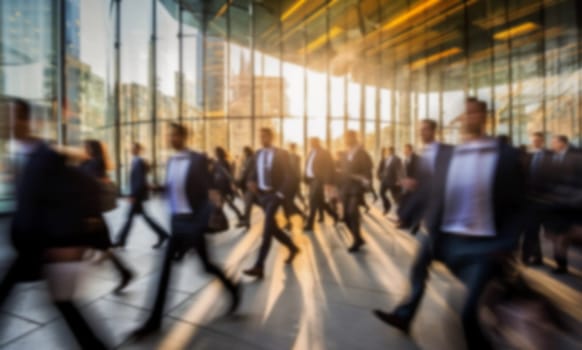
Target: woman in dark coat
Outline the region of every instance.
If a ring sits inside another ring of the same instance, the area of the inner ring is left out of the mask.
[[[215,147],[215,159],[212,170],[214,185],[220,193],[226,203],[235,213],[240,222],[244,219],[242,214],[234,203],[235,191],[234,189],[235,183],[232,166],[228,160],[226,151],[221,147]]]
[[[129,283],[133,278],[133,274],[122,260],[112,249],[113,245],[110,236],[108,228],[102,215],[93,218],[98,224],[96,226],[98,231],[91,235],[92,239],[92,248],[100,250],[105,254],[106,258],[110,260],[119,274],[121,280],[119,286],[115,289],[115,293],[121,292]],[[84,143],[85,149],[88,159],[81,163],[80,168],[86,174],[94,178],[100,183],[108,181],[107,172],[108,164],[105,151],[100,141],[96,140],[86,140]]]

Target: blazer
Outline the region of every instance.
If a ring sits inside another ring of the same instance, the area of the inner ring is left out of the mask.
[[[96,178],[103,178],[106,176],[106,172],[105,165],[103,161],[95,158],[90,158],[82,163],[79,168],[87,174]]]
[[[491,254],[512,252],[516,247],[522,227],[524,211],[525,177],[518,150],[508,145],[498,141],[497,148],[497,159],[494,174],[492,193],[493,218],[496,236],[477,247],[480,254]],[[441,227],[444,212],[448,172],[454,152],[441,153],[436,163],[432,182],[429,191],[425,192],[427,204],[425,219],[426,227],[435,247],[440,243],[439,239],[442,234]]]
[[[273,146],[274,154],[270,172],[267,172],[268,180],[272,187],[274,192],[278,192],[287,197],[292,195],[295,188],[294,184],[295,180],[295,174],[291,171],[288,152],[282,149]],[[257,151],[253,160],[253,164],[250,170],[250,180],[258,183],[257,164],[260,155],[264,152],[264,148]]]
[[[292,171],[294,180],[297,182],[300,182],[301,176],[301,160],[299,155],[293,153],[289,153],[289,159],[290,171]]]
[[[208,158],[204,154],[193,151],[188,151],[190,162],[187,174],[185,187],[187,200],[193,212],[195,212],[209,204],[209,200],[208,191],[215,188],[210,171]],[[167,166],[168,168],[172,161],[172,159],[170,159]]]
[[[134,198],[138,201],[145,201],[148,197],[147,174],[149,170],[148,165],[143,158],[139,157],[138,156],[137,160],[132,160],[132,164],[130,172],[130,196]]]
[[[312,166],[314,179],[321,182],[325,184],[331,184],[333,181],[333,175],[335,171],[335,165],[330,154],[327,150],[321,148],[316,151]],[[306,170],[312,153],[310,153],[307,158],[305,165]],[[307,180],[307,174],[305,171],[305,180]],[[315,150],[310,151],[314,152]]]
[[[390,164],[387,168],[386,163],[388,158],[384,158],[379,162],[377,170],[377,175],[379,180],[391,186],[396,185],[400,179],[403,170],[402,161],[398,156],[394,155]]]
[[[403,164],[404,176],[410,178],[414,179],[418,179],[419,174],[418,171],[420,161],[419,157],[416,153],[412,153],[412,154],[408,163],[402,161]]]
[[[371,178],[373,165],[371,157],[363,147],[360,147],[354,152],[351,161],[346,153],[342,167],[342,193],[345,195],[360,195],[366,192],[367,188],[360,179],[370,180]]]

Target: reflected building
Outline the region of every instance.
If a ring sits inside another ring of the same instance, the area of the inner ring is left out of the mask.
[[[113,175],[121,185],[126,182],[128,167],[127,145],[134,140],[144,143],[154,168],[154,178],[162,177],[169,152],[163,138],[168,121],[182,122],[192,130],[191,147],[207,151],[220,144],[237,155],[244,145],[258,146],[258,130],[264,126],[275,128],[279,144],[294,142],[304,146],[308,136],[320,136],[333,151],[343,148],[341,135],[347,128],[359,131],[366,147],[377,157],[381,147],[392,145],[399,151],[405,143],[418,144],[415,129],[422,118],[438,120],[441,140],[454,143],[459,139],[458,121],[465,96],[474,96],[489,102],[490,134],[508,134],[515,145],[526,144],[532,132],[541,131],[547,135],[566,134],[576,146],[582,142],[582,35],[581,2],[576,0],[539,0],[517,1],[481,0],[341,0],[230,1],[169,0],[50,0],[0,1],[0,95],[28,98],[34,105],[39,135],[63,143],[74,144],[89,136],[105,140],[117,167]],[[0,132],[0,146],[4,150],[11,135]],[[0,196],[8,198],[6,190]]]

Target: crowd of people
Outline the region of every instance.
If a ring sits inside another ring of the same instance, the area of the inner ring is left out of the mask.
[[[556,274],[568,273],[568,247],[581,239],[578,226],[582,224],[582,152],[570,144],[566,136],[553,135],[550,148],[546,148],[544,133],[533,133],[531,149],[513,147],[508,138],[487,136],[487,104],[475,98],[468,98],[461,121],[462,142],[454,146],[437,141],[438,124],[431,119],[421,120],[419,132],[421,151],[416,153],[412,144],[404,145],[401,159],[393,146],[383,147],[377,167],[354,131],[345,132],[345,149],[333,157],[317,137],[309,138],[309,151],[303,163],[294,143],[287,150],[276,146],[273,131],[267,127],[260,130],[260,150],[245,147],[236,165],[223,147],[216,147],[213,157],[188,148],[188,129],[180,124],[170,124],[168,142],[174,152],[167,164],[164,183],[148,184],[149,165],[141,155],[143,148],[139,143],[132,144],[127,219],[118,233],[112,235],[102,215],[115,206],[116,193],[112,193],[108,172],[111,166],[104,145],[96,140],[86,140],[82,152],[57,147],[33,136],[30,130],[30,107],[26,101],[15,99],[9,103],[14,118],[13,134],[19,145],[14,164],[17,206],[11,225],[11,237],[17,256],[0,283],[0,306],[16,283],[46,277],[54,287],[54,302],[81,346],[88,349],[106,348],[78,310],[67,282],[80,275],[88,251],[98,251],[119,273],[120,281],[114,292],[120,293],[133,279],[133,272],[116,249],[127,245],[134,217],[140,214],[158,239],[153,249],[165,248],[150,315],[133,336],[141,337],[160,330],[173,264],[190,251],[195,252],[206,272],[219,279],[230,296],[229,314],[235,313],[241,302],[242,285],[235,276],[229,276],[212,261],[206,235],[226,208],[238,218],[237,227],[249,229],[253,206],[262,207],[262,239],[254,264],[243,271],[246,276],[263,280],[273,238],[288,249],[287,264],[292,264],[301,250],[288,232],[292,215],[299,215],[304,221],[303,231],[308,234],[329,215],[335,226],[344,223],[352,239],[348,251],[356,255],[366,244],[362,228],[362,215],[369,210],[367,193],[380,197],[384,215],[398,227],[418,236],[419,246],[410,275],[411,291],[392,311],[374,310],[376,318],[408,334],[424,292],[431,262],[440,260],[467,287],[467,293],[461,316],[468,349],[489,349],[494,346],[483,330],[479,317],[480,300],[490,281],[507,279],[507,270],[515,267],[517,255],[522,265],[543,264],[541,233],[553,241]],[[170,221],[169,232],[153,219],[144,208],[151,191],[163,193]],[[282,228],[276,219],[281,210],[288,223]],[[307,187],[307,200],[303,196],[302,183]]]

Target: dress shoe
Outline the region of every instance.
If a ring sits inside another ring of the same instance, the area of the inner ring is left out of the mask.
[[[307,225],[302,229],[305,231],[313,231],[313,226],[309,225]]]
[[[128,270],[127,270],[123,272],[123,273],[120,284],[117,286],[113,292],[115,294],[120,294],[134,278],[134,273]]]
[[[554,274],[559,275],[568,274],[568,268],[563,266],[553,268],[551,272]]]
[[[292,226],[290,222],[287,222],[284,228],[286,229],[284,230],[290,231],[292,228]]]
[[[355,253],[359,251],[361,247],[365,244],[364,241],[356,241],[348,250],[348,252],[353,253]]]
[[[320,217],[318,220],[318,223],[323,223],[324,221],[324,217]]]
[[[285,262],[287,265],[291,264],[297,255],[300,251],[299,248],[295,247],[290,253],[288,257]]]
[[[263,279],[264,277],[264,272],[262,268],[258,267],[256,267],[243,271],[244,274],[248,276],[254,277],[258,279]]]
[[[382,321],[400,330],[406,334],[409,334],[410,322],[402,317],[396,315],[392,313],[388,313],[377,309],[373,311],[373,312],[376,317]]]
[[[165,242],[168,238],[168,236],[161,236],[156,244],[151,247],[154,249],[159,249]]]
[[[132,332],[131,335],[133,338],[140,339],[157,332],[159,331],[161,327],[161,323],[146,322],[144,325],[137,329]]]
[[[237,225],[235,226],[238,228],[243,228],[248,229],[250,226],[248,222],[246,221],[239,221]]]
[[[123,242],[118,241],[118,242],[113,243],[112,246],[114,248],[123,248],[125,247],[125,243]]]

